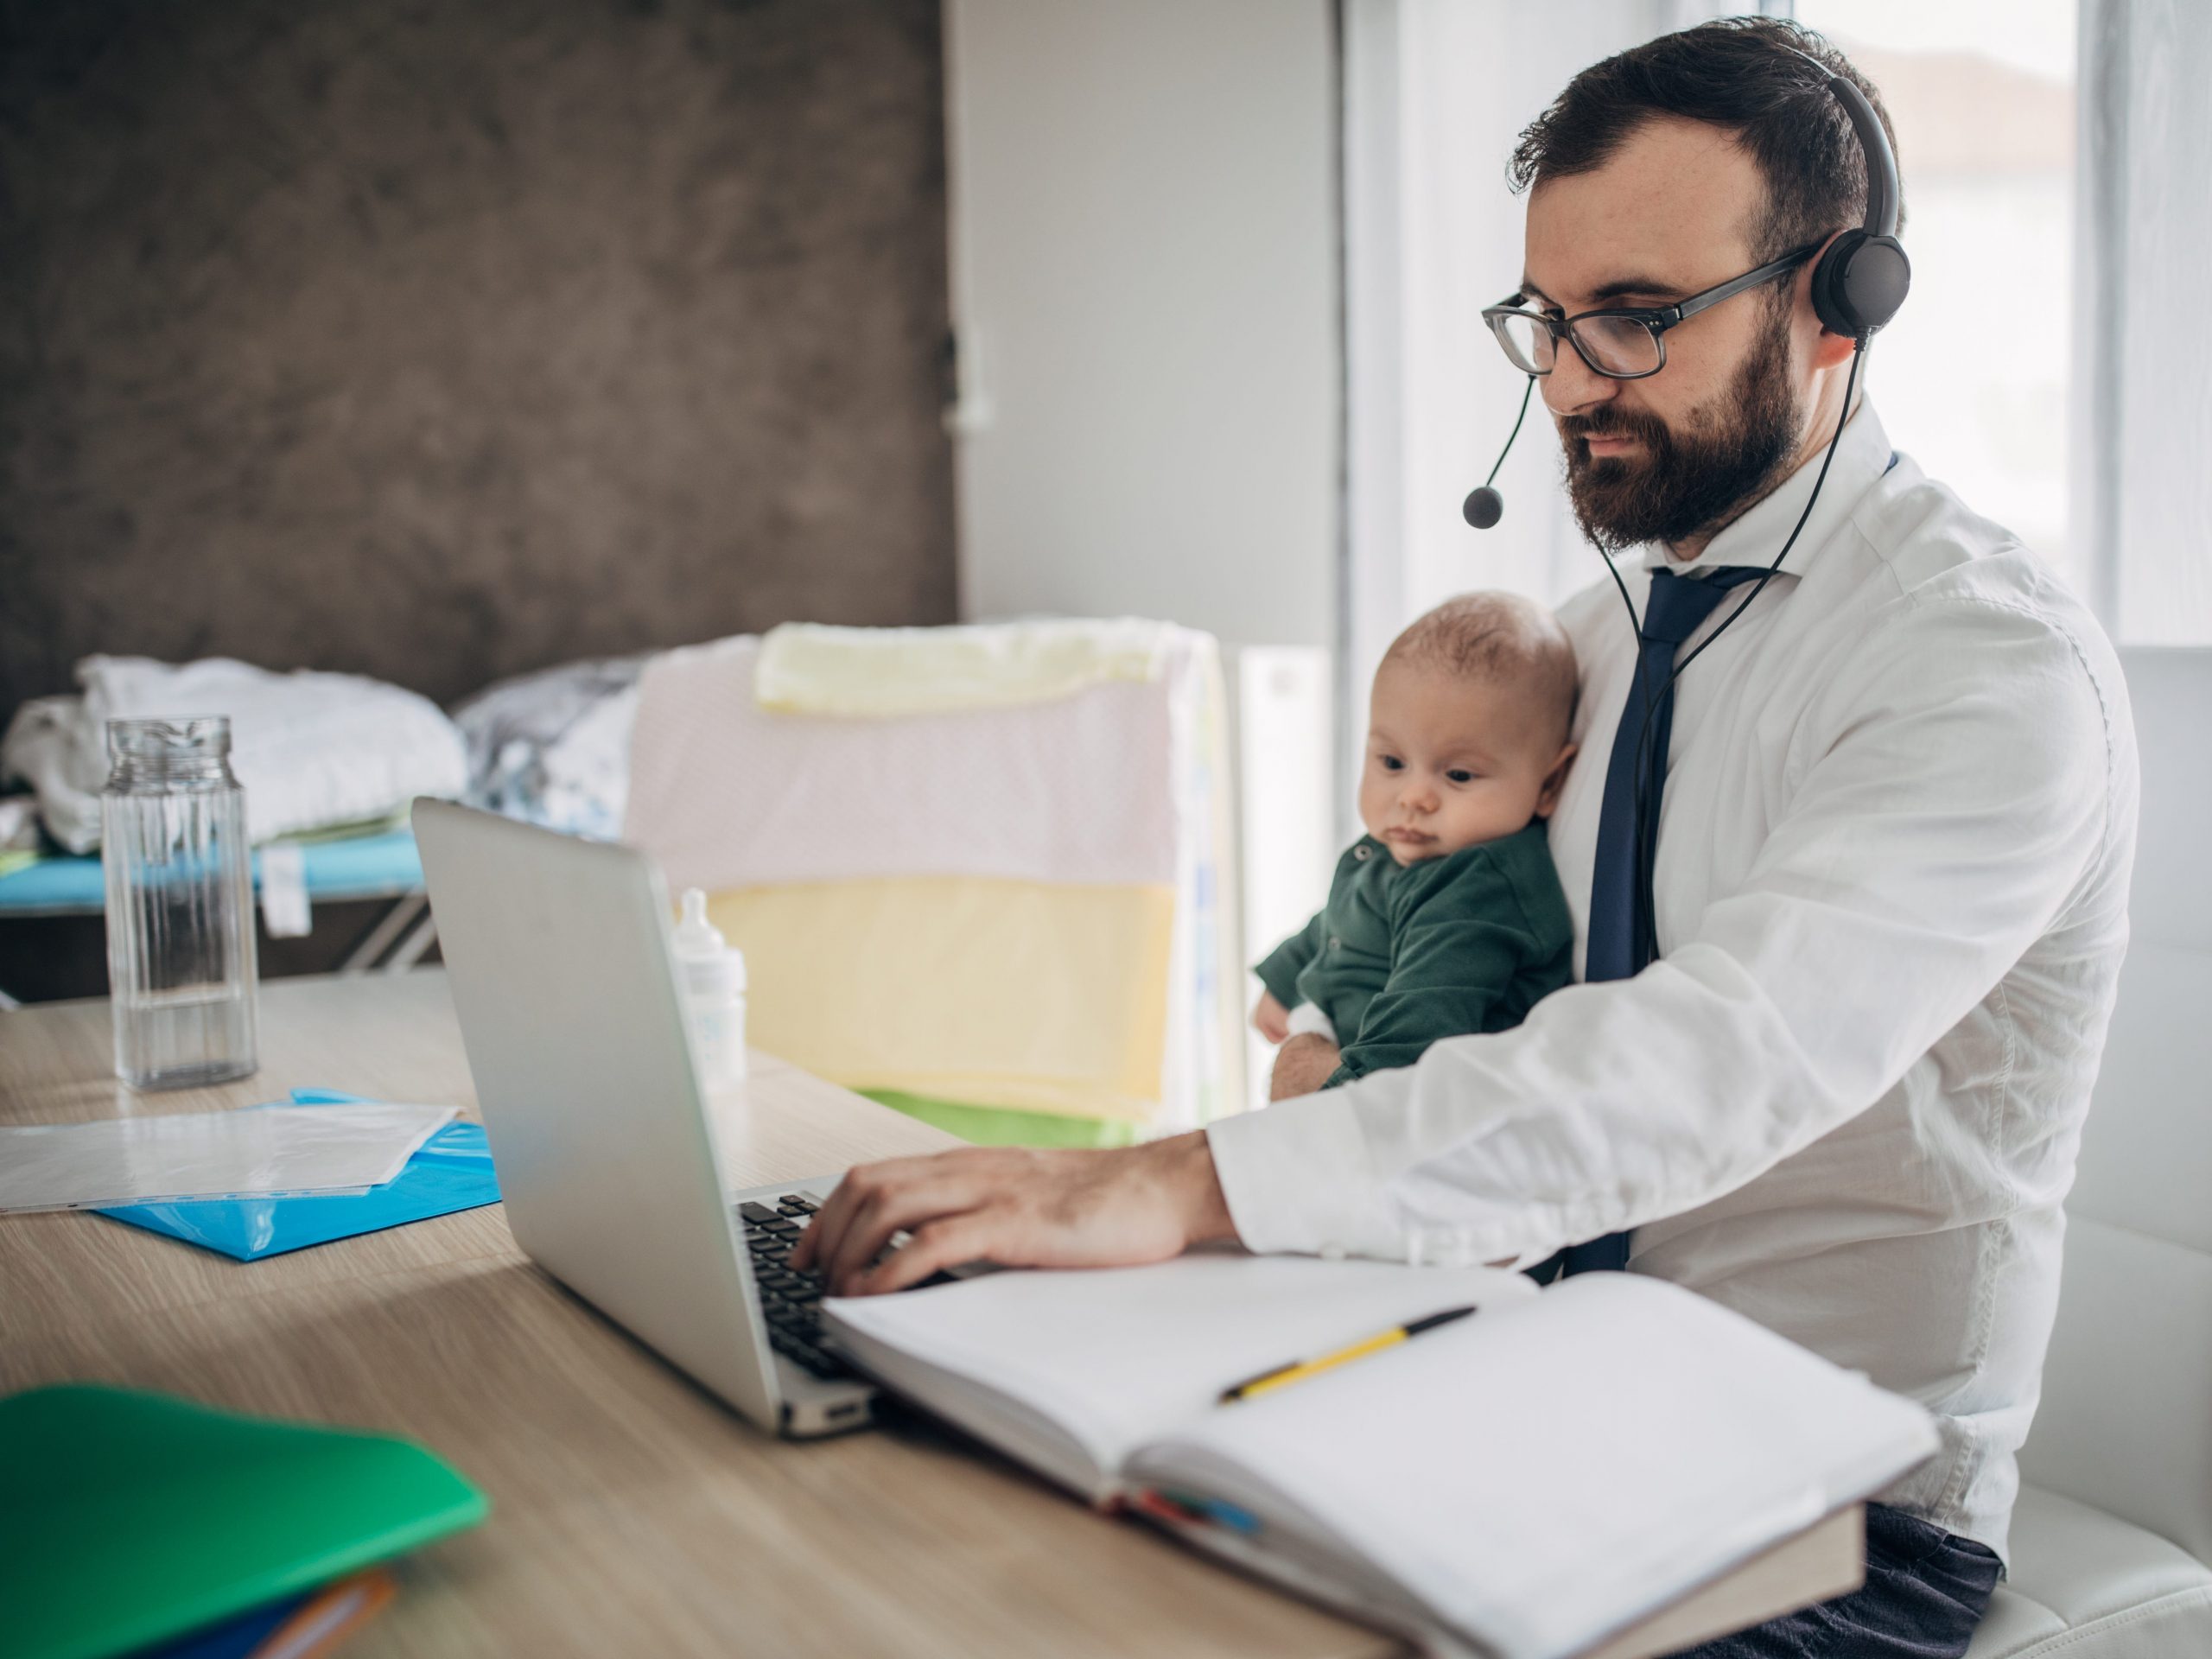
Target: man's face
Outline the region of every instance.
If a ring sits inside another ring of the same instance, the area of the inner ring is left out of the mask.
[[[1648,378],[1623,382],[1596,375],[1564,341],[1541,392],[1563,438],[1570,499],[1586,537],[1611,551],[1648,543],[1675,543],[1721,527],[1789,471],[1806,428],[1805,397],[1791,363],[1795,307],[1783,303],[1802,273],[1711,307],[1665,334],[1666,366]],[[1664,117],[1644,122],[1599,169],[1539,183],[1529,203],[1523,293],[1530,302],[1566,316],[1592,308],[1662,306],[1726,280],[1760,263],[1749,235],[1768,199],[1758,165],[1719,128]]]

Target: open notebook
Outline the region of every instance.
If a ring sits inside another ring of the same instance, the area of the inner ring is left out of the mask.
[[[831,1343],[887,1386],[1098,1504],[1125,1497],[1188,1541],[1438,1649],[1541,1659],[1578,1652],[1898,1477],[1936,1449],[1926,1414],[1691,1292],[1638,1274],[1589,1274],[1541,1293],[1517,1274],[1219,1253],[1129,1270],[998,1273],[898,1296],[825,1303]],[[1276,1364],[1328,1351],[1402,1322],[1473,1303],[1478,1314],[1303,1382],[1230,1406],[1216,1403],[1222,1389]]]

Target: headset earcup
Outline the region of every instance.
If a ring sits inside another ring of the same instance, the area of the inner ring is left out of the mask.
[[[1890,322],[1902,305],[1910,289],[1910,267],[1903,248],[1895,238],[1871,235],[1860,230],[1839,236],[1815,268],[1810,291],[1818,320],[1828,332],[1850,338],[1873,333]]]
[[[1850,310],[1865,331],[1872,333],[1890,322],[1905,301],[1910,283],[1910,263],[1898,241],[1893,237],[1873,236],[1866,238],[1853,252],[1839,280]]]

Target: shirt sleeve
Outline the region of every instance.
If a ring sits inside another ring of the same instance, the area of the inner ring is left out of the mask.
[[[1436,880],[1418,868],[1402,875],[1393,906],[1393,945],[1389,977],[1368,1006],[1357,1032],[1342,1051],[1340,1065],[1324,1087],[1334,1087],[1375,1071],[1412,1066],[1437,1039],[1481,1031],[1491,1009],[1530,964],[1539,943],[1524,923],[1510,880],[1491,858],[1478,855]]]
[[[1256,966],[1255,971],[1265,987],[1286,1009],[1294,1007],[1301,999],[1296,988],[1297,977],[1320,950],[1325,924],[1325,912],[1317,912],[1305,929],[1287,938]]]
[[[1630,981],[1571,986],[1542,1001],[1516,1030],[1438,1042],[1418,1064],[1212,1125],[1208,1132],[1232,1218],[1250,1249],[1398,1255],[1408,1225],[1452,1224],[1487,1259],[1535,1259],[1553,1248],[1682,1213],[1733,1191],[1872,1105],[2009,971],[2099,862],[2112,817],[2113,746],[2104,701],[2069,636],[2025,609],[1969,597],[1911,601],[1809,701],[1793,747],[1791,794],[1742,880],[1714,898],[1659,961]]]

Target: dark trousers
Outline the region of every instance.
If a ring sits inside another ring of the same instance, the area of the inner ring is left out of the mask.
[[[2000,1577],[1999,1561],[1987,1548],[1882,1505],[1866,1508],[1867,1573],[1860,1590],[1693,1649],[1681,1659],[1961,1659]]]

